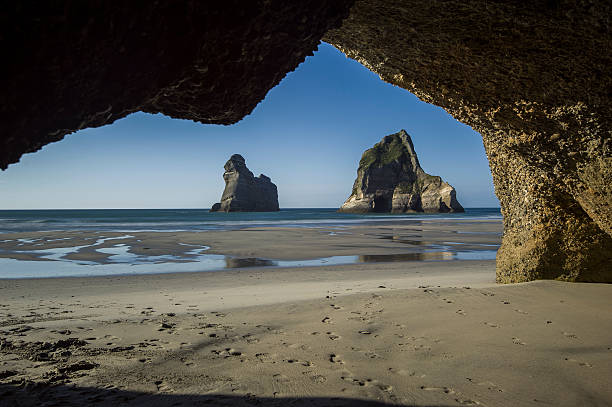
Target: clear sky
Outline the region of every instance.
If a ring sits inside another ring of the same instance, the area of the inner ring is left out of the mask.
[[[466,207],[498,207],[481,137],[469,127],[458,122],[440,108],[422,102],[409,92],[381,81],[379,77],[327,44],[321,44],[318,51],[273,89],[249,116],[233,126],[205,125],[185,120],[172,119],[166,116],[137,113],[104,127],[80,131],[33,154],[29,154],[0,174],[0,209],[73,208],[207,208],[220,199],[224,186],[222,176],[224,163],[234,152],[243,155],[251,172],[267,174],[278,187],[280,208],[315,207],[339,207],[350,194],[361,154],[386,135],[404,129],[411,135],[422,166],[427,173],[440,176],[456,188],[458,200]]]

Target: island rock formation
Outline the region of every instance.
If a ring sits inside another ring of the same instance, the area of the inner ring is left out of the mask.
[[[456,192],[454,188],[439,177],[427,174],[421,167],[411,139],[404,129],[399,132],[386,136],[372,148],[365,151],[360,161],[359,166],[351,195],[342,206],[339,211],[356,213],[375,212],[390,212],[394,213],[417,212],[464,212],[463,208],[456,199]]]
[[[482,135],[504,221],[504,236],[497,257],[497,282],[515,282],[549,278],[571,281],[612,282],[612,34],[610,1],[535,0],[528,2],[473,0],[424,1],[420,0],[308,0],[292,3],[283,0],[203,2],[188,0],[161,0],[153,2],[93,2],[62,0],[50,2],[7,2],[0,16],[3,29],[0,46],[8,61],[0,66],[0,169],[18,161],[22,154],[32,152],[77,130],[105,125],[139,110],[207,123],[230,124],[249,114],[266,93],[316,49],[321,38],[380,76],[384,80],[411,92],[424,101],[438,106]]]
[[[225,171],[223,175],[226,185],[220,202],[213,205],[211,212],[221,211],[226,212],[259,212],[278,211],[279,209],[277,189],[276,185],[272,183],[270,178],[262,174],[258,177],[254,177],[253,173],[248,169],[245,163],[245,159],[240,154],[233,154],[224,166]]]

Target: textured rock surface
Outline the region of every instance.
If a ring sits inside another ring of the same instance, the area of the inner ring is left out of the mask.
[[[80,129],[105,125],[136,111],[159,112],[177,118],[190,119],[204,123],[231,124],[248,114],[271,88],[315,50],[324,32],[336,25],[346,16],[353,0],[314,0],[291,2],[280,0],[224,1],[169,0],[149,1],[139,0],[124,2],[67,0],[38,2],[29,1],[3,2],[0,12],[0,48],[3,58],[0,68],[0,169],[18,161],[23,153],[36,151],[46,144],[60,140],[67,134]]]
[[[213,205],[211,212],[219,211],[230,212],[255,212],[278,211],[279,209],[277,189],[276,185],[271,182],[270,178],[262,174],[258,177],[254,177],[253,173],[248,169],[245,163],[245,159],[240,154],[233,154],[224,166],[225,171],[223,175],[226,185],[220,202]]]
[[[609,17],[612,13],[610,1],[539,1],[527,2],[358,0],[341,28],[327,33],[324,39],[381,76],[383,80],[411,91],[424,101],[438,105],[482,134],[504,218],[504,237],[497,258],[497,281],[513,282],[544,278],[578,281],[612,281],[612,119],[610,97],[612,93],[612,39]]]
[[[412,212],[464,212],[464,208],[457,202],[455,189],[439,177],[427,174],[421,167],[411,139],[404,129],[399,132],[386,136],[372,148],[365,151],[360,161],[359,166],[351,195],[341,207],[339,211],[360,213],[369,212],[391,212],[395,213]]]

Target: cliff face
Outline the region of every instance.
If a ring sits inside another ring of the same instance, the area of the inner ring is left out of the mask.
[[[211,209],[212,212],[218,211],[229,212],[241,211],[244,212],[255,212],[278,211],[279,209],[277,189],[276,185],[271,182],[270,178],[262,174],[258,177],[254,177],[253,173],[248,169],[245,163],[245,159],[240,155],[234,153],[226,163],[224,167],[225,171],[223,175],[226,185],[220,203],[216,203]]]
[[[395,213],[410,212],[464,212],[464,208],[457,202],[455,189],[439,177],[426,174],[421,167],[411,139],[404,129],[399,132],[385,137],[372,148],[365,151],[360,161],[358,172],[351,195],[339,210],[343,212],[391,212]]]
[[[282,0],[227,0],[219,1],[173,0],[110,2],[104,1],[60,0],[41,3],[33,1],[3,3],[0,13],[0,49],[8,62],[0,64],[0,170],[17,161],[23,153],[36,151],[46,144],[61,140],[65,135],[81,129],[109,124],[133,112],[162,113],[171,117],[216,124],[232,124],[249,114],[270,89],[314,51],[324,33],[342,22],[354,0],[314,0],[290,2]]]
[[[611,2],[577,1],[488,2],[476,1],[357,0],[342,27],[328,32],[324,39],[377,74],[384,80],[412,92],[423,101],[440,106],[458,120],[467,124],[482,135],[504,221],[504,236],[497,257],[497,281],[503,283],[545,279],[576,281],[612,282],[612,76],[612,29],[608,18],[612,13]]]

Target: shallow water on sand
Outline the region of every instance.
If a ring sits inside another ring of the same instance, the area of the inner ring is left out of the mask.
[[[0,278],[25,278],[203,272],[254,267],[308,267],[366,263],[424,261],[495,260],[501,229],[490,225],[501,225],[499,209],[468,209],[465,214],[407,215],[371,214],[363,215],[339,214],[333,209],[300,209],[268,213],[211,213],[195,210],[104,210],[82,211],[0,211]],[[175,232],[170,228],[180,227],[188,232]],[[21,232],[12,234],[6,230],[14,229]],[[212,254],[208,243],[216,248]],[[111,229],[116,236],[109,237]],[[282,231],[274,227],[285,227]]]
[[[306,267],[366,263],[420,261],[485,260],[495,259],[496,251],[484,244],[480,250],[462,250],[460,246],[430,244],[426,250],[420,252],[396,254],[354,255],[343,255],[301,260],[281,260],[252,257],[242,258],[216,254],[207,254],[208,246],[200,246],[187,251],[182,255],[162,255],[150,256],[131,253],[129,245],[122,243],[115,244],[111,247],[94,248],[108,239],[125,239],[131,237],[126,235],[114,238],[98,239],[95,243],[88,245],[31,250],[14,251],[15,254],[26,254],[34,256],[38,260],[22,260],[11,258],[0,258],[0,278],[30,278],[100,276],[191,272],[205,272],[254,267]],[[75,260],[66,257],[85,248],[92,248],[97,252],[109,255],[103,261],[83,260]]]

